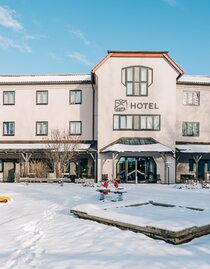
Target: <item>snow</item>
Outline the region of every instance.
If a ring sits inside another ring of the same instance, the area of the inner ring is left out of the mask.
[[[39,143],[28,143],[30,144],[24,143],[20,143],[16,144],[0,144],[0,150],[17,150],[19,149],[24,150],[22,149],[27,150],[40,149],[44,149],[49,148],[49,144]],[[78,151],[87,150],[90,148],[91,144],[87,144],[83,143],[73,144],[72,142],[72,147],[77,146],[74,148]],[[50,145],[52,145],[51,143]]]
[[[67,75],[68,74],[64,75],[20,75],[8,76],[4,75],[0,76],[0,84],[9,83],[23,83],[42,82],[48,82],[52,83],[57,82],[76,82],[85,81],[89,82],[91,81],[91,77],[90,74],[71,74]]]
[[[209,84],[210,82],[210,76],[200,76],[196,75],[198,76],[192,75],[185,75],[181,76],[178,80],[178,82],[194,83],[196,83]]]
[[[163,145],[159,143],[154,143],[154,144],[136,145],[117,144],[115,144],[108,147],[101,152],[105,152],[112,151],[115,152],[127,152],[125,151],[134,152],[172,152],[172,149]]]
[[[185,153],[210,153],[210,145],[200,144],[184,144],[180,145],[176,145],[176,148],[182,152]]]
[[[106,210],[101,210],[98,208],[87,207],[86,209],[83,207],[77,207],[77,210],[88,213],[90,215],[104,218],[127,223],[135,225],[146,226],[150,226],[159,228],[166,229],[173,231],[178,231],[195,226],[201,226],[210,224],[210,214],[209,210],[204,211],[199,211],[181,207],[170,207],[168,208],[160,206],[155,206],[150,204],[134,207],[123,207]]]
[[[99,201],[99,194],[94,187],[83,187],[79,184],[65,183],[62,188],[59,184],[43,184],[1,183],[0,188],[0,195],[8,195],[14,200],[6,204],[0,204],[0,263],[2,269],[28,269],[32,268],[47,269],[81,269],[85,268],[112,269],[142,268],[147,269],[153,268],[162,269],[195,269],[210,269],[210,235],[203,236],[183,245],[172,245],[160,240],[155,240],[141,234],[137,234],[130,231],[123,231],[117,228],[78,218],[69,212],[71,208],[78,208],[92,212],[105,212],[109,216],[122,216],[127,220],[134,218],[146,223],[151,222],[158,223],[170,228],[174,224],[176,229],[191,224],[203,224],[210,219],[209,209],[210,195],[210,189],[178,189],[171,185],[150,184],[140,185],[125,185],[127,192],[124,196],[124,202],[110,202],[108,198],[106,202]],[[146,202],[152,200],[160,203],[175,204],[177,207],[169,208],[155,207],[151,204],[132,208],[125,209],[124,205],[135,203]],[[205,211],[194,211],[185,208],[188,207],[201,208]]]

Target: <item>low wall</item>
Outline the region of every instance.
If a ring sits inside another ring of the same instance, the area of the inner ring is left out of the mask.
[[[190,241],[195,238],[205,235],[210,234],[210,224],[202,226],[195,226],[178,231],[173,231],[166,229],[150,226],[142,226],[115,220],[110,219],[89,214],[86,212],[84,212],[73,209],[69,211],[74,214],[76,216],[83,219],[86,219],[113,226],[114,226],[123,230],[129,230],[137,233],[141,233],[155,239],[160,239],[165,241],[165,242],[177,245],[178,244],[182,244]],[[173,206],[174,205],[164,204],[160,204],[158,205],[169,207]],[[203,209],[195,208],[191,208],[189,209],[203,211]],[[136,204],[134,205],[129,205],[132,206],[136,206]],[[157,203],[153,203],[157,205],[159,204]],[[141,204],[142,205],[146,203]]]

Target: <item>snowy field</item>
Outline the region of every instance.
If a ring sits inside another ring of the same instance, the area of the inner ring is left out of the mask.
[[[97,269],[125,269],[130,268],[137,269],[181,269],[210,269],[210,235],[205,236],[195,239],[188,243],[180,245],[171,245],[160,240],[154,240],[146,236],[128,231],[123,231],[113,227],[86,220],[79,219],[70,214],[70,209],[79,205],[90,204],[94,207],[107,207],[117,214],[125,212],[123,208],[111,209],[116,206],[131,203],[153,201],[163,203],[176,204],[178,208],[158,209],[152,205],[144,206],[143,217],[138,210],[126,210],[128,217],[136,212],[136,216],[142,218],[145,222],[144,213],[151,221],[158,221],[167,227],[172,223],[181,222],[183,217],[187,223],[181,225],[187,225],[191,222],[202,224],[210,219],[210,189],[177,189],[173,186],[161,185],[124,185],[127,190],[123,202],[101,202],[95,188],[87,187],[77,184],[66,184],[62,187],[58,184],[12,184],[2,183],[0,187],[0,195],[10,195],[14,200],[6,204],[0,204],[0,264],[2,269],[28,269],[32,268],[45,269]],[[201,212],[193,212],[181,207],[193,207],[206,209]]]

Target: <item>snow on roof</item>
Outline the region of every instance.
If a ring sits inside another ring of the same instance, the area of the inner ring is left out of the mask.
[[[201,76],[195,75],[197,76],[193,75],[185,75],[181,76],[178,80],[178,83],[185,83],[200,84],[210,84],[210,76]]]
[[[89,74],[67,74],[65,75],[10,75],[1,75],[0,78],[0,84],[27,83],[54,83],[59,82],[63,83],[70,82],[91,82],[91,75]]]
[[[34,144],[30,143],[26,143],[22,144],[0,144],[0,151],[4,151],[19,150],[41,150],[49,148],[49,146],[47,144],[41,143]],[[91,144],[79,143],[77,144],[76,145],[76,150],[79,151],[88,150],[90,148]],[[50,148],[52,148],[51,145],[53,144],[50,144]]]
[[[153,144],[135,145],[117,144],[116,144],[109,146],[103,150],[101,151],[104,152],[172,152],[174,151],[170,148],[166,146],[159,143],[153,143]]]
[[[181,145],[176,145],[176,147],[180,152],[185,153],[210,153],[210,145],[198,144],[185,144]]]

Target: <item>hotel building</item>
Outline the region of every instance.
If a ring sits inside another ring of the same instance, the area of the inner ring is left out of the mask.
[[[210,77],[184,75],[182,70],[170,57],[166,51],[150,52],[109,51],[107,55],[92,69],[90,74],[66,75],[19,75],[0,76],[0,109],[1,113],[0,130],[0,181],[18,181],[24,174],[31,161],[45,158],[46,144],[49,139],[51,131],[55,129],[68,129],[69,135],[79,137],[77,154],[69,165],[69,174],[78,177],[87,177],[94,178],[98,181],[104,178],[112,179],[119,176],[122,182],[133,183],[150,182],[173,183],[192,178],[209,180],[210,171],[210,126],[208,116],[210,112],[209,100],[210,96]],[[53,171],[49,171],[49,176],[53,176]]]

